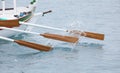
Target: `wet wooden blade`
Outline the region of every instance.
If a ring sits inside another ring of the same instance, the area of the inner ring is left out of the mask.
[[[63,41],[67,42],[74,43],[78,42],[79,39],[75,37],[69,36],[65,36],[56,34],[44,33],[45,34],[40,34],[40,35],[45,37],[46,38],[57,40]]]
[[[34,43],[21,40],[15,40],[13,41],[20,45],[32,48],[37,50],[44,51],[49,51],[53,48],[52,47],[39,44]]]
[[[100,40],[104,40],[104,34],[95,33],[91,32],[85,32],[86,35],[84,36],[87,37],[92,38]]]
[[[76,34],[87,37],[100,40],[104,40],[104,34],[97,33],[91,32],[84,32],[86,31],[82,32],[78,30],[72,30],[68,31],[70,30],[66,31],[74,34]]]

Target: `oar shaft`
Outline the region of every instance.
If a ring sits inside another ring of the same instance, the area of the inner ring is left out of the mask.
[[[8,41],[14,42],[20,45],[24,46],[38,50],[43,51],[49,51],[53,48],[51,46],[47,46],[39,44],[34,43],[21,40],[16,40],[4,37],[0,36],[0,40],[1,39]]]
[[[34,35],[39,35],[39,33],[26,31],[16,29],[12,28],[0,27],[0,29],[2,29],[14,31],[25,33],[36,34]]]
[[[14,42],[14,40],[12,39],[0,36],[0,40],[1,39],[8,41]]]
[[[33,34],[40,35],[46,38],[57,40],[68,42],[75,43],[78,41],[78,38],[69,36],[64,36],[55,34],[51,34],[47,33],[41,34],[34,32],[25,31],[12,28],[0,27],[0,29],[2,29],[14,31],[18,32],[27,33]]]
[[[41,13],[35,13],[34,16],[42,15],[44,13],[39,12]]]
[[[20,22],[18,23],[23,24],[31,26],[44,28],[55,30],[61,31],[65,31],[66,32],[68,30],[58,28],[50,27],[50,26],[38,25],[30,23]]]

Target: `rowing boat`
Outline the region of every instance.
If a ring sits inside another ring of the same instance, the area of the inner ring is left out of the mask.
[[[25,7],[17,7],[16,4],[16,0],[13,0],[13,2],[14,8],[5,8],[5,0],[2,0],[2,9],[0,9],[0,26],[2,26],[12,28],[20,29],[24,30],[28,27],[26,26],[18,24],[20,23],[16,24],[13,24],[15,23],[11,24],[7,24],[10,23],[11,23],[16,20],[23,21],[21,22],[26,22],[31,19],[34,13],[36,6],[36,0],[31,1],[29,5]],[[11,36],[16,34],[16,32],[5,30],[1,30],[0,28],[0,36],[10,37]]]
[[[75,44],[79,41],[79,37],[82,36],[90,38],[92,38],[100,40],[104,40],[104,34],[102,34],[90,32],[75,30],[69,30],[58,28],[48,26],[33,24],[35,23],[30,23],[26,22],[31,19],[29,18],[32,18],[32,16],[42,15],[43,16],[48,13],[52,11],[51,10],[41,13],[37,13],[35,14],[34,12],[36,7],[36,3],[37,1],[35,0],[31,1],[29,5],[26,7],[16,7],[16,0],[13,0],[14,6],[14,8],[5,8],[5,0],[2,0],[2,9],[0,9],[0,39],[1,39],[13,42],[23,46],[29,47],[37,50],[46,51],[50,51],[52,48],[52,46],[49,46],[38,44],[35,43],[22,40],[17,40],[9,38],[7,38],[13,35],[17,34],[17,32],[22,33],[26,33],[33,34],[37,35],[42,36],[45,38],[56,40],[63,41],[63,42],[67,42]],[[73,35],[74,36],[66,36],[57,34],[45,33],[38,33],[30,31],[26,31],[27,26],[31,26],[36,27],[49,29],[54,30],[58,30],[62,31],[67,32]],[[78,36],[75,36],[76,35]]]

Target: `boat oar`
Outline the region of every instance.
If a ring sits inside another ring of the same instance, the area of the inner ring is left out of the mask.
[[[26,41],[20,40],[16,40],[4,37],[0,36],[0,40],[1,39],[9,41],[14,42],[20,45],[24,46],[38,50],[43,51],[49,51],[53,48],[52,47],[38,44]]]
[[[0,27],[0,29],[2,29],[14,31],[25,33],[28,33],[42,36],[46,38],[57,40],[63,41],[66,42],[74,43],[78,42],[79,38],[71,36],[65,36],[56,34],[44,33],[42,34],[34,32],[26,31],[16,29],[12,28],[2,27]]]
[[[83,32],[76,30],[70,30],[72,31],[68,31],[68,32],[76,34],[81,34],[79,35],[83,36],[96,39],[100,40],[104,40],[104,34],[96,33],[83,31]]]
[[[0,23],[0,26],[8,27],[12,27],[10,26],[14,24],[17,26],[18,25],[19,27],[19,24],[22,24],[36,27],[46,28],[49,29],[62,31],[67,32],[78,34],[82,36],[83,36],[96,39],[100,40],[104,40],[104,34],[97,33],[89,32],[85,32],[87,31],[82,32],[78,30],[69,30],[57,28],[48,26],[40,25],[29,23],[23,22],[19,22],[19,20],[11,20],[7,22],[7,26],[5,21],[1,21],[5,23]],[[83,33],[87,35],[83,35],[80,33]]]
[[[69,36],[65,36],[56,34],[44,33],[45,34],[40,34],[40,35],[45,37],[48,38],[58,40],[68,42],[73,43],[77,43],[79,39],[75,37]]]
[[[51,13],[53,11],[51,10],[47,11],[40,13],[42,12],[38,13],[35,13],[34,16],[42,15],[43,16],[48,13]]]
[[[96,39],[103,40],[104,40],[104,34],[97,33],[89,32],[82,32],[86,34],[87,35],[83,35],[83,36]]]
[[[48,26],[40,25],[29,23],[24,22],[20,22],[18,23],[23,24],[31,26],[45,28],[54,30],[65,31],[63,32],[68,32],[81,35],[82,36],[84,36],[90,38],[101,40],[104,40],[104,34],[97,33],[89,32],[85,32],[87,31],[82,32],[78,30],[69,30],[58,28]],[[83,35],[83,34],[84,34],[85,35]]]

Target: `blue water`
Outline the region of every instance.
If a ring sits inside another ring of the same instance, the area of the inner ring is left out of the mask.
[[[70,43],[60,42],[52,40],[49,40],[39,36],[35,35],[23,34],[19,34],[12,37],[13,38],[26,40],[34,42],[41,44],[45,44],[46,46],[46,43],[51,42],[51,44],[54,47],[52,51],[48,52],[42,52],[21,46],[17,45],[17,44],[5,41],[0,41],[0,73],[120,73],[120,43],[120,38],[119,40],[120,34],[119,26],[120,20],[119,22],[120,14],[120,1],[118,0],[53,0],[40,0],[38,4],[37,3],[37,8],[36,12],[50,10],[54,11],[53,12],[44,16],[44,17],[38,16],[40,17],[35,17],[30,21],[39,24],[57,27],[65,29],[76,29],[95,32],[102,33],[106,34],[105,35],[105,39],[104,41],[100,41],[93,39],[86,38],[82,37],[79,42],[76,46],[71,46],[71,44]],[[46,32],[56,33],[63,34],[67,35],[68,34],[64,32],[45,29],[40,28],[36,28],[32,27],[31,31],[43,33]],[[18,1],[19,5],[23,5],[28,4],[28,0],[24,3],[22,1]],[[36,22],[33,21],[35,20]]]

